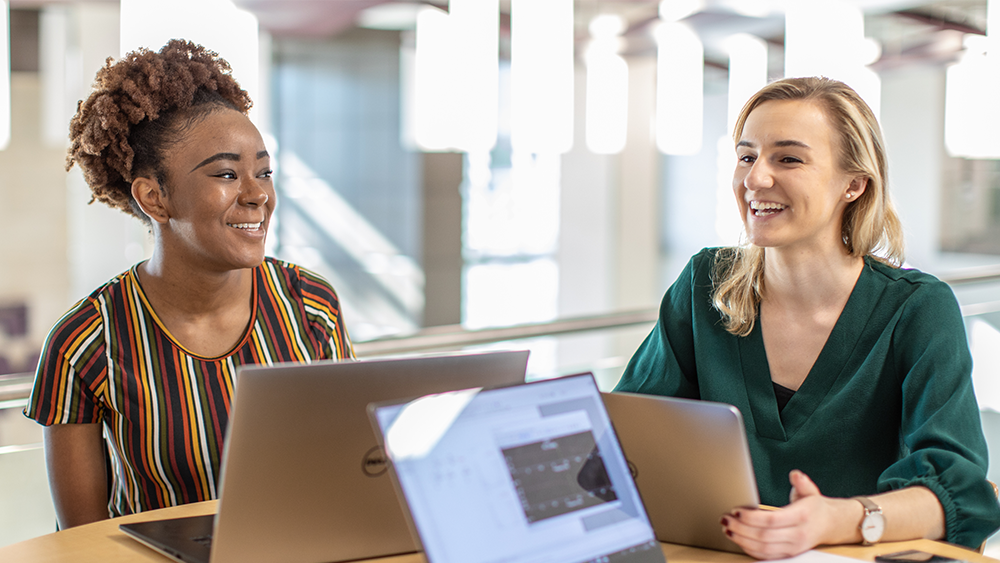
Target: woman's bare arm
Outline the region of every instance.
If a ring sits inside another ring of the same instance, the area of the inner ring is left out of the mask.
[[[107,469],[104,454],[104,444],[101,424],[55,424],[43,428],[44,450],[50,488],[60,529],[64,529],[109,518],[108,505]]]
[[[805,474],[794,470],[790,476],[793,487],[792,503],[779,510],[739,509],[723,518],[724,531],[749,554],[759,559],[772,559],[790,557],[820,545],[860,543],[862,539],[859,528],[864,513],[861,503],[854,499],[831,498],[822,496],[819,490]],[[926,487],[911,487],[869,497],[882,508],[887,524],[881,541],[896,541],[922,538],[939,539],[944,537],[944,513],[938,498]]]

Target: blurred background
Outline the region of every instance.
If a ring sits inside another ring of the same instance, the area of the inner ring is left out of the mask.
[[[786,76],[825,75],[849,82],[878,114],[888,146],[891,190],[906,229],[907,263],[949,281],[960,300],[976,364],[974,378],[988,439],[1000,449],[1000,80],[1000,3],[984,0],[455,0],[415,1],[357,0],[0,0],[0,149],[0,542],[0,546],[55,530],[37,426],[20,415],[45,332],[73,303],[149,254],[149,235],[138,221],[90,201],[80,170],[64,171],[69,121],[104,61],[143,46],[157,51],[170,38],[187,38],[221,53],[256,103],[251,115],[272,152],[279,203],[268,241],[271,253],[327,276],[338,291],[359,356],[473,348],[531,348],[530,378],[593,370],[602,388],[611,389],[631,354],[655,322],[657,302],[691,254],[706,246],[736,244],[742,229],[731,191],[733,118],[750,95],[769,81]]]

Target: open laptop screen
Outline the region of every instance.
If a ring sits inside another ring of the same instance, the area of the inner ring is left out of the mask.
[[[474,389],[423,397],[403,404],[372,405],[371,410],[428,560],[434,563],[623,561],[628,562],[664,561],[591,374],[486,390]]]

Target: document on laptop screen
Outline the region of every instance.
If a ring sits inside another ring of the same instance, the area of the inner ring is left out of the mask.
[[[402,405],[376,406],[372,409],[413,521],[429,560],[434,563],[514,562],[663,561],[662,552],[655,538],[593,379],[587,375],[483,391],[475,389],[425,397]]]

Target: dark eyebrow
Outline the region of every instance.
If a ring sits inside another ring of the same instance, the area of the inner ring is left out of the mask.
[[[204,160],[193,168],[190,172],[194,172],[197,169],[216,161],[221,160],[228,160],[239,161],[241,157],[237,154],[233,153],[217,153]]]
[[[240,161],[240,155],[233,153],[218,153],[204,160],[193,168],[191,171],[192,172],[206,165],[219,160],[227,160]],[[265,149],[256,153],[256,158],[259,160],[268,156],[268,153]]]
[[[802,142],[794,140],[781,140],[775,142],[773,146],[780,147],[798,147],[807,149],[811,148],[808,145]],[[753,148],[757,147],[754,143],[744,140],[740,140],[736,146],[739,147],[743,146]]]
[[[808,145],[800,141],[792,140],[783,140],[773,143],[777,147],[798,147],[807,149],[811,148]]]

